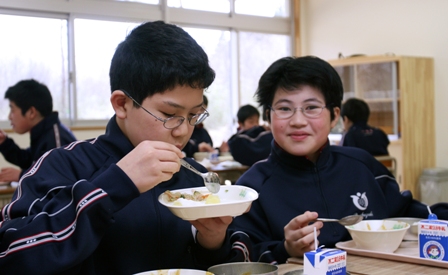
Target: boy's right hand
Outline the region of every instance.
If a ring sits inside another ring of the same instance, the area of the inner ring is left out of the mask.
[[[316,227],[316,234],[319,235],[320,229],[324,226],[322,222],[316,221],[318,214],[315,212],[306,211],[305,213],[294,218],[286,225],[284,229],[285,239],[284,245],[286,250],[291,257],[302,257],[304,253],[309,251],[314,250],[315,246],[314,239],[314,227]],[[311,222],[315,223],[310,224]]]
[[[6,140],[7,136],[6,132],[4,132],[4,131],[0,129],[0,144],[1,144]]]
[[[18,182],[20,178],[21,170],[17,168],[11,167],[5,167],[7,168],[2,168],[0,171],[0,182]]]
[[[117,161],[117,166],[121,168],[130,178],[141,193],[148,191],[161,182],[169,180],[174,174],[180,170],[180,158],[183,158],[182,151],[172,144],[159,141],[144,141],[139,144],[129,153],[118,162]]]

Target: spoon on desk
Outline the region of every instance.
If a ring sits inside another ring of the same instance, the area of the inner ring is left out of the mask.
[[[317,221],[328,222],[337,222],[344,226],[353,225],[359,223],[363,218],[363,216],[361,215],[351,215],[338,219],[321,218],[317,218]]]
[[[220,189],[220,179],[217,173],[211,172],[202,173],[200,172],[183,159],[179,159],[182,166],[199,175],[203,178],[205,186],[206,186],[208,190],[212,193],[218,193]]]

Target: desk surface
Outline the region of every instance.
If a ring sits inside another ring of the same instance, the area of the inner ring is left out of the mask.
[[[416,274],[437,275],[448,274],[448,270],[444,268],[401,262],[385,260],[384,259],[372,258],[348,254],[347,257],[347,271],[353,275],[392,275],[407,274],[412,275]],[[283,275],[287,272],[303,268],[301,264],[304,260],[295,258],[294,263],[283,264],[279,265],[279,275]]]
[[[6,195],[13,194],[16,189],[17,188],[14,188],[9,185],[0,185],[0,195]]]

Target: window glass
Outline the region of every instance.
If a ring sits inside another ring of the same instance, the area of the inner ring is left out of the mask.
[[[68,65],[67,48],[67,20],[63,19],[58,19],[9,15],[0,15],[0,32],[2,36],[0,46],[0,59],[1,61],[0,72],[0,120],[5,121],[8,119],[9,109],[8,100],[4,100],[4,94],[9,87],[15,85],[18,81],[26,79],[33,79],[46,85],[52,94],[53,100],[53,109],[59,111],[61,120],[69,117]]]
[[[109,70],[112,57],[118,44],[124,40],[128,32],[138,25],[137,23],[130,23],[80,19],[75,19],[74,27],[76,77],[76,103],[77,119],[82,120],[109,119],[114,113],[109,100],[111,92],[109,78]]]
[[[155,4],[155,5],[159,4],[159,0],[116,0],[114,1],[130,2],[135,2],[147,4]]]
[[[250,15],[269,17],[289,17],[289,0],[235,0],[235,13]]]
[[[289,56],[291,55],[291,46],[290,37],[286,35],[269,34],[249,32],[240,32],[239,39],[239,58],[240,78],[240,105],[250,104],[259,107],[254,97],[258,84],[259,78],[273,62],[282,57]]]
[[[168,7],[180,8],[196,10],[216,12],[225,13],[229,13],[230,11],[230,5],[229,0],[168,0],[167,3]]]
[[[235,130],[232,126],[232,115],[230,110],[232,106],[231,95],[231,62],[230,39],[231,35],[230,31],[193,28],[184,28],[197,42],[204,50],[208,54],[210,66],[215,70],[216,76],[214,83],[203,93],[208,99],[208,110],[211,116],[205,120],[204,125],[211,136],[215,147],[219,147],[222,141],[227,140]]]

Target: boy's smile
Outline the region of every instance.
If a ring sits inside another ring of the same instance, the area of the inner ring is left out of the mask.
[[[318,159],[319,150],[327,141],[331,128],[335,126],[339,118],[339,108],[334,108],[336,118],[331,121],[329,108],[323,108],[322,112],[319,116],[311,118],[305,116],[300,107],[310,104],[318,106],[325,106],[326,104],[323,94],[317,89],[307,85],[298,87],[296,90],[287,91],[283,89],[278,89],[275,94],[272,104],[273,108],[285,107],[292,108],[298,108],[292,117],[286,119],[277,117],[276,113],[271,110],[271,127],[273,135],[278,145],[284,150],[293,155],[300,156],[305,156],[314,162]]]

